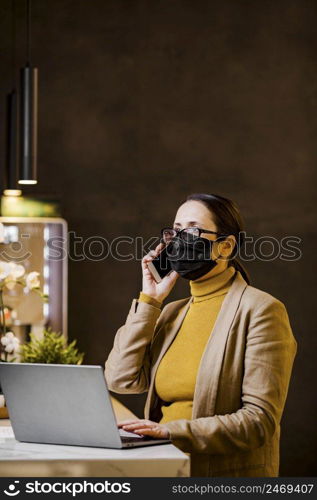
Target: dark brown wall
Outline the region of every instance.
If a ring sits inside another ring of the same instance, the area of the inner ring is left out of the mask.
[[[161,227],[171,223],[178,204],[190,192],[215,192],[232,198],[239,204],[246,220],[248,233],[255,236],[270,235],[279,239],[290,234],[301,238],[302,258],[292,263],[277,259],[272,262],[255,261],[249,265],[254,285],[273,294],[286,304],[299,348],[282,425],[281,458],[281,475],[316,476],[316,419],[315,362],[317,342],[315,308],[315,209],[317,138],[316,2],[304,0],[237,0],[220,2],[211,0],[78,0],[33,0],[33,59],[40,69],[39,146],[39,184],[35,192],[55,193],[60,197],[69,229],[84,237],[100,235],[110,239],[122,235],[156,235]],[[70,334],[86,353],[86,363],[104,363],[111,347],[116,330],[124,321],[132,298],[137,296],[141,285],[140,263],[132,261],[122,263],[109,258],[101,262],[70,262],[69,289]],[[3,134],[5,92],[10,89],[10,0],[1,0],[1,129]],[[17,0],[18,20],[17,64],[23,64],[23,23],[24,3]],[[120,398],[141,416],[144,400],[143,395]],[[187,296],[187,284],[179,284],[171,298]]]

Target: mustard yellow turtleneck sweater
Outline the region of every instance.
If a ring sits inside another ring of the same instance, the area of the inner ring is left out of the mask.
[[[231,266],[219,274],[201,281],[190,281],[190,288],[193,299],[178,333],[160,362],[155,377],[155,389],[158,395],[164,402],[161,408],[163,416],[160,423],[178,419],[191,419],[194,392],[198,368],[206,344],[210,335],[225,296],[231,286],[235,273],[235,268]],[[149,302],[154,304],[152,299],[145,294],[141,292],[139,300]]]

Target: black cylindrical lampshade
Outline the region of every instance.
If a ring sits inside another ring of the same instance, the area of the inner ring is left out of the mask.
[[[38,102],[38,70],[28,65],[21,69],[20,92],[20,156],[19,175],[18,184],[37,184],[37,124]]]
[[[6,106],[6,173],[5,190],[16,190],[17,176],[17,106],[17,93],[15,89],[7,95]]]

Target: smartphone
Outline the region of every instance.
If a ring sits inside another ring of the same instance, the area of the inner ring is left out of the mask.
[[[165,247],[160,253],[158,256],[148,263],[148,267],[155,280],[157,283],[161,282],[163,278],[169,274],[172,270],[169,259],[167,257],[167,253],[166,248],[168,247]]]

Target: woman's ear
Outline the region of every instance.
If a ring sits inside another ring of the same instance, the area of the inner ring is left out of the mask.
[[[223,257],[221,258],[227,259],[231,256],[234,251],[236,244],[236,240],[234,236],[230,235],[225,238],[227,239],[218,242],[218,246],[217,251],[219,255],[219,258]]]

